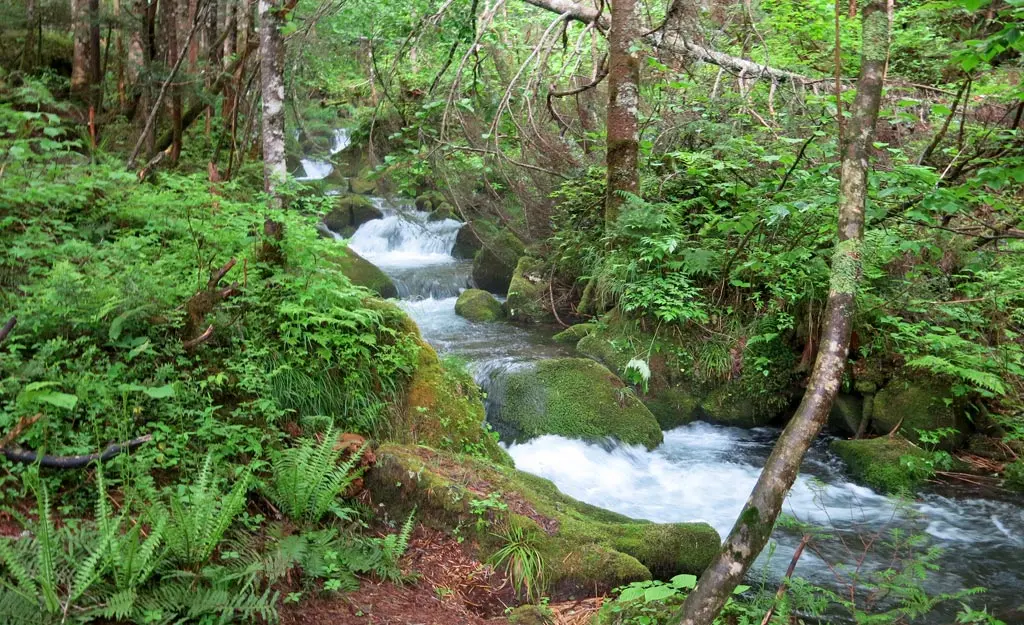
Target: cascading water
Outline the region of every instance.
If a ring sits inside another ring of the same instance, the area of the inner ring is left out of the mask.
[[[634,517],[662,522],[706,521],[725,536],[753,486],[778,433],[772,429],[746,430],[696,423],[664,433],[666,442],[654,451],[618,444],[596,445],[549,435],[508,447],[518,468],[551,479],[562,491],[581,500]],[[940,569],[929,573],[928,589],[949,592],[980,585],[989,588],[988,605],[1004,610],[1018,607],[1024,587],[1024,506],[982,499],[927,494],[905,506],[845,479],[842,465],[821,441],[808,456],[784,509],[786,514],[844,536],[855,546],[857,536],[887,528],[923,532],[945,550],[938,562]],[[501,401],[501,377],[509,370],[530,365],[540,359],[572,355],[540,332],[500,323],[472,323],[453,313],[457,294],[470,283],[471,264],[450,255],[460,224],[452,220],[433,221],[409,205],[375,199],[385,217],[362,224],[348,244],[392,277],[401,294],[401,304],[419,326],[425,339],[441,353],[455,353],[468,362],[478,382],[488,391],[488,402]],[[796,573],[824,586],[833,583],[829,563],[856,561],[857,552],[804,553]],[[762,553],[758,568],[777,580],[800,538],[794,531],[780,528],[772,535],[780,549],[773,559]],[[881,547],[863,563],[868,569],[887,565]],[[938,610],[932,622],[948,622]]]
[[[328,161],[315,159],[304,158],[300,160],[303,169],[304,175],[295,179],[301,181],[312,181],[324,179],[332,173],[334,168],[333,164]],[[332,156],[342,151],[350,145],[350,135],[348,129],[340,128],[334,131],[332,138],[332,143],[330,149],[330,155]]]

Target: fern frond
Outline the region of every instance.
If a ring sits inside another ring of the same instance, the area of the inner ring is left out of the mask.
[[[38,485],[37,498],[37,504],[39,521],[37,535],[39,569],[38,574],[38,582],[47,612],[55,613],[62,609],[57,596],[57,582],[55,570],[55,554],[57,547],[53,535],[53,528],[48,489],[41,481]]]

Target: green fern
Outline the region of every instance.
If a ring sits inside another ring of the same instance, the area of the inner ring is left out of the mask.
[[[339,462],[341,450],[335,449],[336,438],[333,427],[329,427],[320,441],[305,439],[296,446],[281,452],[272,464],[273,474],[267,488],[267,494],[293,522],[314,524],[321,520],[332,507],[339,516],[346,516],[346,510],[338,508],[337,500],[363,472],[358,463],[365,449],[366,444],[343,462]]]

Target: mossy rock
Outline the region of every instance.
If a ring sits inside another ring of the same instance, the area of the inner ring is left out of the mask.
[[[421,211],[430,212],[439,207],[443,204],[447,204],[444,194],[437,191],[428,191],[415,198],[415,208]]]
[[[859,396],[844,393],[840,393],[834,400],[827,422],[830,430],[834,433],[841,436],[853,436],[857,434],[863,412],[864,399]]]
[[[512,609],[507,618],[509,625],[554,625],[555,621],[553,612],[546,606],[528,604],[524,604]]]
[[[517,438],[529,438],[546,434],[555,434],[573,438],[595,441],[611,437],[628,444],[640,444],[652,449],[662,442],[662,432],[654,416],[622,381],[604,366],[589,359],[566,358],[539,361],[534,367],[510,372],[503,381],[503,396],[491,419],[496,428]]]
[[[523,255],[524,249],[523,244],[511,234],[507,232],[503,232],[488,239],[474,257],[472,277],[476,287],[493,293],[504,294],[508,292],[510,283],[519,258]]]
[[[912,492],[923,482],[923,476],[917,474],[904,465],[901,459],[905,456],[911,456],[923,459],[927,457],[926,453],[902,437],[892,437],[885,436],[872,439],[848,440],[835,440],[831,445],[832,449],[847,465],[854,480],[884,493],[895,494]]]
[[[457,220],[458,218],[453,207],[445,201],[432,210],[428,217],[428,221],[442,221],[448,219],[452,219]]]
[[[472,454],[497,462],[512,465],[511,459],[501,446],[487,424],[481,391],[468,373],[451,366],[444,366],[431,346],[422,343],[416,368],[406,388],[404,402],[399,416],[391,425],[390,439],[406,443],[424,444],[439,449]]]
[[[504,315],[502,305],[489,292],[478,289],[466,289],[458,298],[455,305],[455,313],[473,322],[489,322],[501,319]]]
[[[690,388],[679,386],[674,386],[643,396],[643,402],[655,417],[663,430],[668,430],[688,424],[701,418],[701,395]]]
[[[625,368],[630,359],[629,355],[620,351],[599,332],[590,332],[581,337],[576,345],[576,351],[583,355],[600,362],[620,375],[624,373]]]
[[[727,426],[749,428],[766,426],[772,422],[774,416],[762,410],[758,403],[742,385],[736,382],[730,382],[721,385],[710,391],[701,402],[700,407],[701,419],[709,422]]]
[[[354,284],[368,288],[384,298],[393,298],[398,296],[397,288],[391,279],[377,267],[350,249],[345,249],[344,256],[335,256],[330,259],[338,264],[343,274]]]
[[[917,430],[932,430],[940,428],[956,428],[957,434],[942,440],[936,447],[947,451],[960,448],[966,440],[969,426],[964,414],[962,401],[953,396],[950,385],[926,375],[919,375],[911,379],[904,377],[893,380],[875,396],[872,415],[874,428],[879,435],[888,434],[898,427],[900,435],[917,444],[920,440]]]
[[[383,214],[367,197],[359,195],[346,195],[338,198],[335,203],[335,207],[323,219],[324,224],[332,231],[350,237],[364,222],[382,218]]]
[[[415,508],[420,522],[447,532],[459,527],[483,561],[504,545],[499,530],[512,526],[523,528],[545,563],[544,581],[548,595],[557,600],[600,595],[622,584],[685,573],[699,575],[718,551],[720,539],[714,529],[703,523],[656,524],[633,519],[577,501],[561,493],[550,481],[478,458],[459,457],[427,448],[389,444],[377,449],[377,465],[366,475],[367,488],[392,518],[403,519]],[[486,499],[491,493],[499,493],[505,509],[491,507],[483,514],[473,514],[470,502]]]
[[[589,335],[597,329],[597,323],[579,323],[571,326],[565,330],[556,334],[552,337],[554,341],[561,343],[570,343],[575,344],[581,339]]]
[[[537,259],[526,256],[519,259],[509,285],[506,305],[510,319],[517,322],[530,324],[535,323],[551,323],[554,318],[547,304],[549,294],[548,281],[546,276],[542,274],[543,262]]]
[[[1012,463],[1006,465],[1003,472],[1004,484],[1009,489],[1020,492],[1024,492],[1024,460],[1018,459]]]
[[[370,195],[376,192],[378,187],[378,181],[371,179],[368,171],[362,171],[359,176],[353,177],[350,181],[350,186],[353,193],[364,195]]]
[[[482,243],[480,239],[474,231],[475,226],[470,223],[466,223],[458,232],[456,238],[451,254],[454,258],[465,260],[472,259],[482,247]]]

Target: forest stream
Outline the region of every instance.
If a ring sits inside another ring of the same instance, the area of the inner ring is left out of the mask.
[[[1024,509],[1018,502],[992,500],[967,491],[926,493],[904,503],[847,480],[843,463],[831,453],[823,436],[804,460],[802,470],[786,502],[783,513],[820,531],[840,535],[845,546],[829,552],[820,547],[802,555],[795,573],[808,580],[844,594],[848,589],[839,585],[833,569],[853,568],[864,555],[866,541],[873,542],[861,566],[865,570],[887,566],[892,556],[884,545],[895,532],[923,533],[929,544],[942,549],[924,587],[935,594],[979,586],[988,588],[984,603],[995,613],[1016,607],[1024,581]],[[659,522],[705,521],[724,536],[728,533],[780,432],[774,428],[740,429],[697,422],[665,432],[664,443],[652,451],[611,441],[598,445],[551,435],[520,442],[505,442],[517,468],[550,479],[565,493],[583,501],[636,518]],[[351,238],[348,246],[390,275],[398,290],[402,306],[418,324],[425,339],[439,351],[465,360],[479,385],[487,391],[488,412],[501,400],[501,379],[508,371],[545,359],[570,355],[571,350],[550,340],[550,332],[503,323],[473,323],[455,314],[457,294],[470,285],[471,261],[456,260],[451,254],[461,223],[452,219],[430,221],[407,200],[371,199],[385,217],[364,223]],[[752,583],[778,584],[805,530],[781,523],[750,577]],[[957,605],[947,605],[929,613],[929,623],[947,622]],[[302,163],[312,179],[330,172],[320,162]]]

